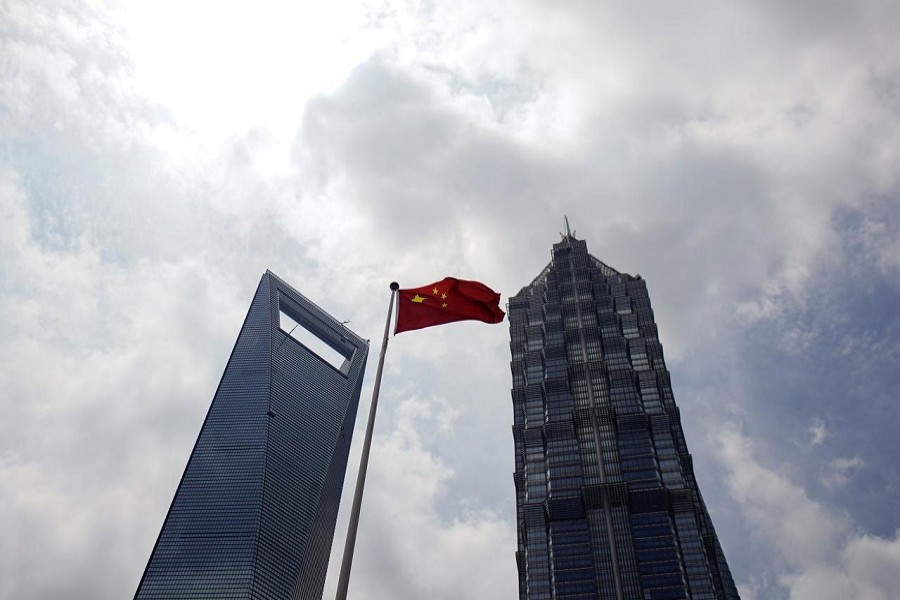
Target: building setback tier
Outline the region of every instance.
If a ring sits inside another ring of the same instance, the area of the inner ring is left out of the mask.
[[[644,279],[619,272],[588,254],[586,243],[568,233],[552,248],[552,261],[537,278],[509,301],[517,511],[519,597],[523,600],[611,599],[616,600],[730,600],[740,598],[696,482]]]

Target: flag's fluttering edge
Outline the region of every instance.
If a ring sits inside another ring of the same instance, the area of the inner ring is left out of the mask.
[[[500,323],[506,314],[499,307],[500,295],[480,282],[448,277],[438,282],[417,288],[399,290],[398,312],[395,333],[413,330],[464,320],[476,320],[488,323]]]

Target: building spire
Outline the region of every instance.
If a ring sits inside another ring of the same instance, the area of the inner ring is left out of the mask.
[[[574,233],[570,228],[567,216],[565,214],[564,216],[565,234],[561,234],[564,240],[574,239]]]

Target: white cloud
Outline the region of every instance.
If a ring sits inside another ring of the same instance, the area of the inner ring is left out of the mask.
[[[824,420],[820,418],[816,417],[811,420],[808,430],[808,433],[810,437],[809,442],[809,446],[813,447],[821,444],[829,437],[830,433]]]
[[[823,485],[828,488],[833,490],[847,485],[851,480],[852,472],[865,466],[865,461],[858,457],[840,458],[830,461],[824,468],[820,479]]]
[[[882,538],[857,531],[849,516],[826,506],[813,499],[787,476],[764,466],[757,459],[753,445],[735,426],[729,426],[718,438],[721,445],[721,459],[728,470],[727,485],[740,506],[757,541],[778,554],[771,562],[784,565],[778,572],[779,583],[792,600],[838,600],[846,598],[887,599],[892,597],[900,580],[900,535],[896,534],[891,538]],[[859,459],[841,459],[839,467],[848,469],[859,466]],[[751,585],[749,591],[762,597],[774,592],[773,588],[757,589]]]
[[[253,2],[190,2],[128,0],[122,3],[114,15],[115,21],[122,29],[134,66],[138,93],[170,108],[177,124],[213,144],[230,135],[264,125],[276,134],[283,128],[293,131],[306,100],[314,94],[337,85],[353,65],[366,58],[378,36],[365,29],[366,13],[362,2],[347,0],[328,2],[265,0]]]
[[[32,236],[26,195],[15,175],[6,170],[0,178],[0,210],[5,218],[0,268],[5,283],[0,308],[12,325],[0,339],[0,388],[4,389],[0,475],[3,481],[0,522],[7,533],[3,553],[12,553],[2,567],[0,596],[44,598],[71,595],[76,587],[84,597],[120,597],[132,590],[183,463],[207,405],[189,400],[210,396],[221,361],[243,311],[243,303],[233,304],[227,278],[212,277],[203,262],[188,260],[176,263],[143,263],[131,271],[103,260],[88,240],[66,252],[44,249]],[[110,568],[102,579],[93,576],[98,555]]]
[[[374,443],[350,588],[350,597],[380,599],[405,598],[499,598],[514,595],[517,586],[514,561],[515,534],[512,524],[494,512],[482,509],[459,514],[450,520],[440,517],[437,505],[439,495],[448,493],[447,487],[455,486],[454,495],[465,495],[465,481],[458,481],[447,464],[427,449],[419,433],[424,421],[436,421],[438,431],[445,430],[447,419],[446,404],[438,399],[425,400],[412,397],[400,402],[389,425],[381,421],[381,430],[389,429],[388,435],[377,435]],[[332,553],[332,570],[338,571],[341,543],[336,543]],[[330,571],[325,597],[333,595],[332,586],[336,585],[336,573]],[[343,539],[344,524],[339,522],[337,539]],[[497,561],[496,557],[506,555],[511,560]]]
[[[788,575],[784,578],[792,600],[824,600],[850,598],[865,600],[888,600],[895,597],[900,578],[897,571],[900,564],[900,536],[897,532],[890,540],[867,535],[851,534],[841,548],[839,556],[834,563],[810,565],[800,573]]]

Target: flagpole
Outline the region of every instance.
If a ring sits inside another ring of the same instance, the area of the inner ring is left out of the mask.
[[[393,281],[390,285],[391,294],[374,386],[358,473],[348,529],[346,538],[336,596],[336,600],[346,600],[348,589],[349,579],[357,532],[361,505],[373,432],[384,362],[392,319],[392,312],[395,302],[395,298],[400,285]]]

